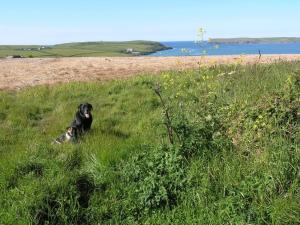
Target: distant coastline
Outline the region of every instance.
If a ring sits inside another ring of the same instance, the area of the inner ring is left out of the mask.
[[[300,43],[300,37],[270,37],[268,38],[213,38],[209,40],[209,42],[217,44],[259,44],[278,43]]]
[[[0,45],[0,58],[47,58],[51,57],[55,58],[64,57],[97,57],[104,56],[102,57],[117,56],[136,56],[149,55],[160,51],[172,49],[159,42],[151,41],[135,41],[113,42],[109,42],[97,41],[95,42],[83,42],[67,43],[52,45]]]

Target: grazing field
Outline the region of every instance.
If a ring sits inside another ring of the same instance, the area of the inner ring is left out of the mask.
[[[51,46],[43,45],[0,45],[0,58],[17,55],[27,58],[56,57],[68,57],[109,56],[126,56],[133,55],[132,52],[127,52],[126,49],[132,49],[135,53],[133,54],[142,55],[149,54],[154,52],[168,49],[169,48],[163,45],[158,42],[146,41],[129,41],[127,42],[85,42],[73,43],[59,44]]]
[[[0,92],[0,224],[173,224],[212,224],[300,224],[300,62],[277,62],[272,64],[224,65],[162,72],[160,76],[136,76],[128,79],[102,82],[73,82],[48,86],[29,87],[19,91],[8,90]],[[81,138],[79,144],[52,145],[51,141],[60,134],[71,121],[78,104],[87,101],[94,105],[92,131]]]
[[[269,63],[283,61],[291,61],[300,60],[300,55],[264,55],[259,59],[259,55],[236,55],[234,56],[213,56],[191,57],[76,57],[72,58],[18,59],[6,59],[0,60],[0,89],[20,89],[29,86],[34,86],[44,84],[64,83],[74,81],[99,81],[125,78],[143,73],[157,74],[163,71],[172,70],[182,70],[194,68],[201,66],[210,66],[224,64],[253,64],[258,62],[263,63]]]

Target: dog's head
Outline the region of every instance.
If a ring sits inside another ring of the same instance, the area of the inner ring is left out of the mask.
[[[87,103],[82,103],[84,104],[80,104],[78,107],[78,110],[80,113],[81,114],[86,118],[90,118],[91,116],[91,112],[93,108],[91,104]]]

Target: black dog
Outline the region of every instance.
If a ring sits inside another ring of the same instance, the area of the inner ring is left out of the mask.
[[[91,112],[93,108],[91,104],[87,103],[83,103],[78,106],[78,111],[76,112],[74,121],[71,123],[71,127],[76,127],[78,134],[82,134],[90,130],[93,119]]]

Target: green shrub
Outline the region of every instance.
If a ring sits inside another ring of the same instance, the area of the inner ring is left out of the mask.
[[[181,192],[185,190],[186,186],[185,169],[184,161],[180,153],[178,148],[171,146],[163,146],[156,149],[147,149],[135,156],[126,166],[124,180],[129,184],[128,191],[135,190],[130,197],[135,207],[134,208],[136,216],[141,216],[139,215],[155,209],[167,207],[170,208],[174,207],[179,201]]]

